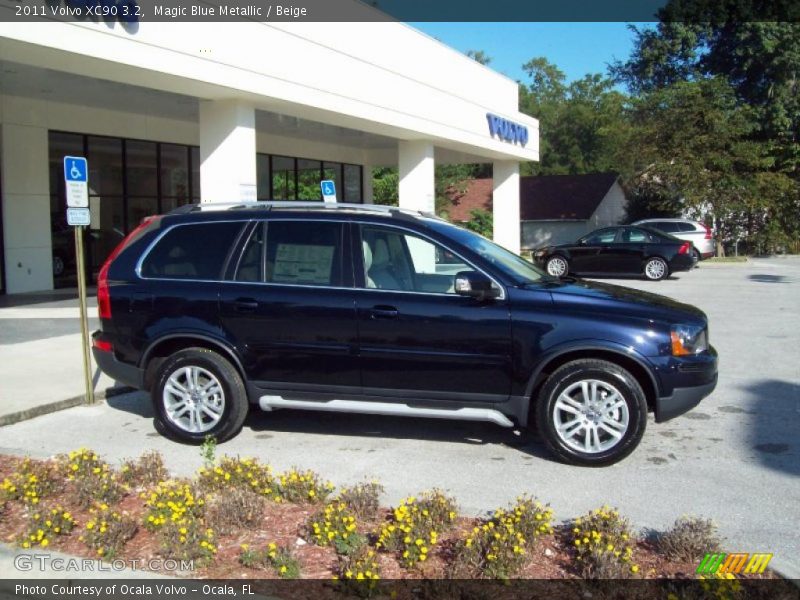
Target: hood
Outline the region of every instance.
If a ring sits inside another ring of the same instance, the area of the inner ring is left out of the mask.
[[[584,304],[588,310],[601,311],[605,308],[614,312],[623,311],[632,316],[692,324],[705,324],[707,319],[703,311],[691,305],[679,302],[667,297],[622,286],[571,278],[567,278],[546,284],[555,304],[568,305],[578,308]]]

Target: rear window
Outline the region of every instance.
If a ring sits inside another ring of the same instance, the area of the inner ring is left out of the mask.
[[[679,231],[679,223],[675,222],[653,222],[648,225],[654,228],[667,233],[671,233]]]
[[[199,280],[221,280],[224,263],[244,223],[238,222],[225,222],[223,223],[199,223],[176,226],[163,235],[145,258],[141,267],[141,276],[147,278]]]

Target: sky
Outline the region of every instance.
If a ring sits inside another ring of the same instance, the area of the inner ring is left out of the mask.
[[[568,82],[581,78],[588,73],[606,73],[607,64],[617,59],[623,60],[628,57],[633,47],[633,34],[627,28],[627,24],[615,22],[606,23],[598,22],[542,23],[520,22],[509,23],[431,22],[421,23],[415,22],[410,25],[462,52],[469,50],[483,50],[492,60],[487,66],[515,80],[528,80],[520,66],[532,58],[542,55],[565,73]]]

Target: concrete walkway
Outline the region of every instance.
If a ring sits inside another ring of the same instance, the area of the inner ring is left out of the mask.
[[[82,360],[79,309],[75,290],[51,292],[0,297],[0,400],[0,426],[6,425],[84,403],[85,399]],[[93,363],[91,370],[96,398],[101,399],[111,390],[118,390],[114,381],[102,374]],[[96,301],[94,297],[89,297],[90,332],[98,327]]]

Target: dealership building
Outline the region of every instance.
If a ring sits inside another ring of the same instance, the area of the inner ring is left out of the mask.
[[[372,202],[372,168],[391,165],[399,168],[399,207],[431,211],[434,207],[434,168],[436,164],[493,163],[494,239],[508,248],[519,252],[519,162],[538,160],[538,121],[518,112],[518,84],[403,23],[155,22],[10,22],[0,22],[0,202],[2,218],[0,293],[17,293],[75,286],[74,243],[65,219],[66,204],[62,162],[65,155],[87,157],[91,222],[86,233],[86,250],[92,275],[115,245],[146,215],[168,211],[185,203],[255,200],[321,200],[319,180],[334,179],[339,202]]]

